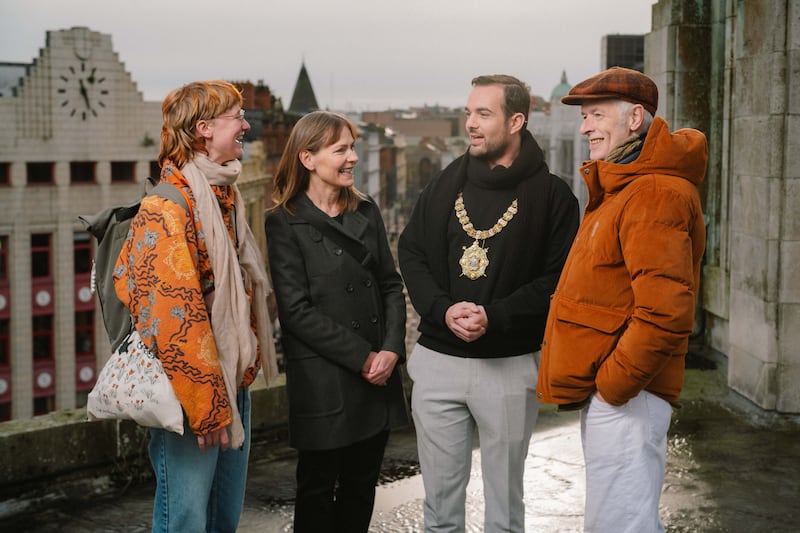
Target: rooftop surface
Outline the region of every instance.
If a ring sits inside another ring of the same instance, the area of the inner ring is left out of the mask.
[[[661,503],[661,515],[668,532],[734,532],[745,531],[796,532],[800,527],[797,499],[800,492],[800,418],[761,411],[725,387],[724,367],[706,363],[688,370],[681,408],[675,411],[670,434],[666,477]],[[576,532],[582,529],[584,479],[578,412],[559,413],[551,406],[543,406],[530,447],[525,476],[526,532]],[[12,532],[149,532],[154,488],[150,481],[140,485],[129,487],[115,498],[99,499],[87,506],[55,507],[32,516],[19,516],[0,523],[0,530]],[[252,455],[245,506],[240,524],[239,532],[290,532],[293,507],[295,453],[281,443],[256,449]],[[383,477],[378,489],[371,533],[422,532],[422,482],[419,474],[413,428],[393,432],[387,449]],[[483,509],[479,451],[475,449],[467,503],[468,533],[482,532]]]

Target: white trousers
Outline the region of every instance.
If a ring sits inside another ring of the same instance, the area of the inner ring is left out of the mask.
[[[418,450],[425,492],[424,517],[426,532],[465,532],[465,501],[471,466],[473,442],[476,427],[479,436],[485,503],[484,531],[488,533],[511,532],[524,533],[523,475],[525,459],[538,412],[535,390],[538,371],[538,359],[532,354],[493,359],[472,359],[446,355],[417,344],[407,364],[407,371],[413,381],[412,410],[417,436]]]
[[[581,431],[586,470],[586,493],[584,527],[586,533],[660,533],[665,531],[657,511],[664,478],[668,431],[671,415],[671,407],[669,403],[651,393],[644,391],[624,405],[615,407],[593,396],[589,405],[581,411]]]

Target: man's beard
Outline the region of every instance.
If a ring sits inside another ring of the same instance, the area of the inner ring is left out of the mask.
[[[504,154],[508,147],[507,143],[504,143],[497,145],[484,141],[484,152],[477,154],[473,153],[473,147],[470,146],[469,150],[470,156],[471,156],[479,160],[487,161],[491,161],[499,159]]]

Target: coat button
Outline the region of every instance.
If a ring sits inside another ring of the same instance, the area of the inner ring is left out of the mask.
[[[359,322],[354,320],[355,321],[351,321],[351,327],[356,330],[360,328],[360,324]]]
[[[537,392],[537,398],[541,399],[543,396],[543,394],[539,392],[538,394]]]
[[[343,252],[344,251],[340,248],[335,248],[333,251],[334,254],[338,256],[341,256]]]
[[[354,286],[350,283],[349,282],[346,286],[346,292],[351,293],[354,291]]]
[[[368,278],[367,278],[363,280],[363,285],[368,288],[372,286],[372,281]]]
[[[373,325],[378,323],[378,318],[376,315],[372,315],[370,318],[370,321]]]
[[[590,171],[588,170],[590,169],[584,169],[584,174],[588,175]]]

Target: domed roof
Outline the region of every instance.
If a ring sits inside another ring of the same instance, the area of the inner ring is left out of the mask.
[[[559,101],[564,96],[566,96],[571,88],[571,85],[567,83],[567,80],[565,71],[562,71],[561,83],[557,84],[552,91],[550,99],[552,103],[552,101]]]

